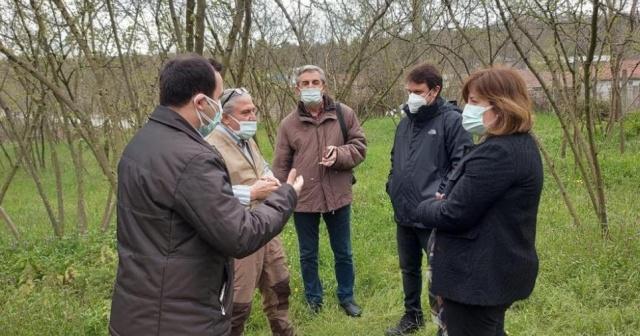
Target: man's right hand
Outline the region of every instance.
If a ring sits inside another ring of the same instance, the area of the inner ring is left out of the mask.
[[[297,177],[297,173],[296,169],[291,169],[288,176],[287,181],[286,183],[292,185],[298,196],[299,196],[302,188],[304,184],[304,181],[302,175],[298,176]]]
[[[278,188],[277,184],[275,182],[267,180],[263,180],[259,180],[250,187],[250,196],[251,200],[262,200],[268,197],[272,192]]]

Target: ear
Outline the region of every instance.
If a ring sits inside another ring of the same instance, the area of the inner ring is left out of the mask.
[[[434,91],[436,96],[438,96],[439,95],[441,91],[441,87],[437,85],[433,88],[433,92]]]
[[[295,91],[296,95],[299,95],[300,93],[300,88],[296,85],[294,88],[294,93]]]
[[[229,116],[225,113],[221,113],[221,117],[220,122],[225,125],[228,126],[229,126],[230,120]]]
[[[204,104],[206,104],[206,99],[205,99],[203,94],[197,94],[192,100],[195,106],[198,110],[203,111],[204,109]]]

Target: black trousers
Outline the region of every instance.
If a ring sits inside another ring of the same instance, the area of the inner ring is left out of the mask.
[[[402,274],[404,297],[404,305],[405,313],[410,314],[423,314],[421,305],[422,283],[423,285],[422,277],[423,273],[422,270],[423,250],[426,255],[428,240],[432,230],[418,229],[397,225],[397,241],[399,261]]]
[[[504,336],[504,323],[505,313],[510,304],[495,306],[477,306],[464,304],[442,298],[444,309],[443,313],[447,331],[449,336]]]

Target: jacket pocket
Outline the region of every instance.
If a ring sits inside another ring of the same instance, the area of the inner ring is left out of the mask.
[[[479,232],[478,227],[473,229],[456,234],[446,234],[439,232],[437,238],[436,245],[441,245],[437,252],[437,259],[441,260],[443,265],[449,272],[462,275],[471,275],[475,261],[475,252],[477,248],[477,240]]]

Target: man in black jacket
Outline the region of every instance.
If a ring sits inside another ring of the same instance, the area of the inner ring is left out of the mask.
[[[234,197],[227,169],[219,153],[203,139],[217,123],[212,120],[222,110],[218,101],[223,89],[222,78],[209,61],[196,54],[185,54],[168,61],[160,75],[160,105],[155,108],[148,121],[135,135],[125,148],[118,166],[118,201],[117,230],[119,262],[112,303],[109,331],[111,335],[228,335],[230,330],[233,266],[229,257],[241,258],[254,252],[278,234],[294,210],[303,181],[292,171],[287,181],[250,212]]]
[[[418,228],[424,226],[415,215],[415,210],[421,201],[443,191],[450,174],[463,156],[464,148],[473,146],[473,139],[462,127],[460,110],[440,96],[443,83],[441,74],[432,64],[424,63],[413,67],[407,74],[405,87],[410,96],[403,109],[406,115],[398,125],[391,154],[391,167],[386,188],[394,209],[394,218],[397,224],[397,239],[399,260],[402,273],[405,313],[396,326],[386,331],[386,336],[410,334],[424,326],[424,320],[421,304],[423,250],[427,252],[427,243],[432,230]]]

